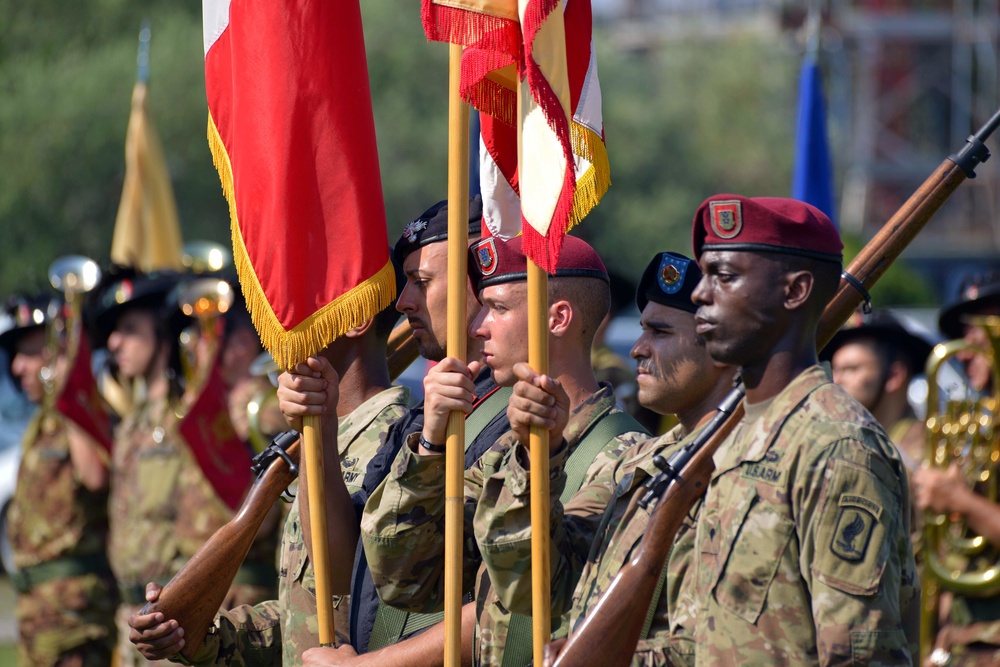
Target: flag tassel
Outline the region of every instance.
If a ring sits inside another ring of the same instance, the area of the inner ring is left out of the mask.
[[[343,335],[359,322],[369,319],[392,303],[395,291],[395,274],[390,260],[379,271],[308,317],[291,330],[285,330],[275,314],[257,278],[240,232],[230,160],[212,117],[208,116],[208,142],[215,166],[219,173],[224,195],[229,205],[235,265],[249,313],[263,345],[272,355],[280,368],[287,369],[299,361],[317,353],[328,345],[330,341]]]

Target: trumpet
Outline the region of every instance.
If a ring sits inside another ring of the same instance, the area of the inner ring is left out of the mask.
[[[65,357],[71,362],[78,352],[82,333],[82,304],[80,296],[94,289],[101,280],[101,272],[96,262],[83,256],[71,255],[58,258],[50,266],[48,270],[49,281],[53,287],[63,293],[65,302],[63,306],[54,301],[50,304],[48,318],[50,323],[47,329],[47,341],[50,354],[50,362],[42,369],[41,376],[46,388],[46,395],[55,398],[57,375],[55,368],[55,360],[61,346],[60,342],[65,338]]]
[[[1000,401],[1000,316],[977,316],[966,320],[986,332],[988,347],[955,340],[937,345],[927,360],[926,375],[928,384],[925,458],[929,466],[943,470],[954,464],[958,466],[968,484],[995,504],[998,500],[998,462],[1000,458],[1000,444],[996,427],[996,416]],[[925,519],[923,539],[924,571],[922,578],[921,631],[922,655],[928,655],[937,633],[938,596],[941,589],[972,597],[988,597],[1000,593],[1000,559],[985,537],[975,534],[959,516],[937,515],[927,512]],[[992,387],[989,395],[940,401],[938,376],[945,364],[959,354],[977,353],[988,360],[991,368]]]

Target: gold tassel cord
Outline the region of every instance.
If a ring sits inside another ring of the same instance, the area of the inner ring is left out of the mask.
[[[573,121],[571,128],[571,139],[574,154],[588,160],[591,164],[587,171],[577,177],[576,186],[569,228],[571,229],[581,222],[598,203],[611,185],[610,168],[606,149],[599,135],[589,128]]]
[[[239,226],[230,159],[213,120],[209,114],[208,125],[208,142],[230,210],[234,260],[249,313],[263,345],[270,353],[282,370],[286,370],[326,347],[329,343],[360,323],[373,317],[391,304],[395,294],[395,274],[390,260],[372,276],[314,313],[290,330],[284,329],[274,312],[259,281],[243,241]]]

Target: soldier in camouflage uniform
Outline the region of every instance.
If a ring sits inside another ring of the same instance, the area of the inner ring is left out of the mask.
[[[106,287],[99,294],[98,312],[94,325],[98,344],[106,344],[121,377],[138,387],[136,401],[116,429],[112,461],[111,492],[109,506],[110,530],[109,557],[122,599],[116,617],[119,630],[118,660],[122,667],[138,664],[144,659],[128,641],[128,618],[145,603],[145,583],[151,581],[166,583],[218,528],[229,520],[233,513],[221,499],[198,464],[190,447],[182,439],[178,430],[180,421],[176,409],[183,393],[177,339],[180,330],[189,322],[167,298],[181,276],[168,271],[144,274],[125,269],[110,275]],[[242,594],[231,590],[230,597],[236,599]]]
[[[53,350],[47,347],[45,323],[50,319],[49,299],[18,299],[11,304],[14,327],[0,334],[0,345],[7,351],[12,374],[30,401],[40,406],[25,434],[17,484],[8,515],[8,533],[18,571],[10,575],[17,592],[18,664],[40,667],[60,665],[103,667],[110,664],[116,634],[114,620],[117,594],[106,556],[107,538],[108,457],[104,447],[53,407],[54,393],[42,379],[42,373],[57,373],[48,380],[64,379],[68,367],[64,349]]]
[[[423,432],[411,435],[386,480],[370,497],[362,519],[362,538],[379,594],[385,602],[401,609],[426,612],[441,608],[443,588],[444,445],[447,417],[451,410],[471,411],[473,404],[472,380],[478,368],[447,357],[424,379],[427,395]],[[569,390],[567,440],[559,455],[575,459],[574,490],[643,434],[636,422],[616,409],[610,386],[599,387],[589,362],[592,338],[608,307],[607,274],[595,251],[577,238],[566,237],[555,276],[550,279],[550,364],[553,375]],[[525,292],[526,261],[518,239],[506,242],[491,238],[472,246],[469,271],[483,307],[470,329],[483,343],[484,358],[498,384],[509,386],[515,382],[513,365],[527,358],[525,330],[527,315]],[[473,655],[478,665],[499,665],[505,662],[505,652],[517,651],[517,657],[507,654],[506,664],[525,664],[531,660],[530,618],[514,617],[501,605],[491,587],[477,550],[468,539],[463,557],[464,590],[475,591],[477,622]],[[465,532],[471,537],[475,507],[487,479],[504,468],[525,470],[524,452],[513,433],[506,433],[465,475]],[[610,416],[608,431],[598,428]],[[519,624],[522,629],[516,639],[511,635]],[[388,661],[392,651],[383,651]]]
[[[330,418],[323,425],[327,483],[328,515],[331,524],[330,541],[335,591],[348,590],[350,570],[339,565],[352,559],[357,538],[357,517],[348,495],[362,484],[367,463],[384,442],[391,425],[407,413],[409,389],[391,386],[386,365],[386,342],[398,315],[391,306],[374,319],[333,342],[319,357],[314,357],[279,377],[279,403],[294,428],[303,414],[320,414]],[[251,606],[245,605],[221,613],[192,660],[195,665],[258,666],[280,664],[288,666],[302,665],[302,651],[319,645],[315,590],[315,574],[308,555],[307,518],[302,515],[299,499],[307,494],[304,472],[300,468],[299,490],[284,525],[280,555],[278,599]],[[148,659],[179,658],[176,654],[185,644],[176,622],[157,613],[147,615],[135,614],[128,620],[132,629],[129,638]],[[334,618],[339,642],[347,642],[349,595],[334,595]],[[147,588],[147,599],[157,599],[161,587],[153,583]]]
[[[819,317],[839,286],[842,244],[835,226],[817,209],[795,200],[718,195],[703,202],[694,220],[694,252],[705,275],[694,292],[697,328],[714,359],[739,367],[746,387],[746,416],[715,454],[715,467],[695,528],[694,565],[679,585],[682,604],[692,604],[695,661],[698,665],[783,663],[798,664],[911,664],[917,656],[919,632],[919,587],[909,535],[910,508],[905,469],[882,428],[868,412],[831,381],[828,369],[817,364],[815,341]]]
[[[831,363],[833,379],[875,416],[897,446],[909,470],[915,470],[923,462],[926,443],[924,422],[917,418],[907,396],[908,387],[913,377],[923,372],[924,366],[931,349],[930,343],[908,331],[889,310],[878,310],[859,318],[857,322],[842,328],[820,353],[820,359]]]
[[[638,362],[638,401],[657,414],[676,414],[680,423],[666,434],[631,447],[564,504],[558,500],[559,489],[552,487],[551,602],[554,617],[569,612],[569,628],[575,628],[595,605],[621,568],[630,560],[647,529],[651,508],[638,507],[646,481],[660,473],[652,459],[659,455],[666,457],[694,437],[732,387],[735,369],[713,362],[702,339],[696,334],[691,294],[702,275],[696,264],[685,256],[667,252],[656,255],[645,270],[636,295],[643,332],[630,353]],[[491,477],[479,502],[475,519],[476,537],[491,579],[503,605],[519,613],[531,613],[530,487],[511,471]],[[692,649],[690,636],[677,631],[686,615],[678,609],[678,585],[691,565],[697,505],[677,533],[665,573],[665,585],[655,597],[649,625],[637,648],[632,665],[661,665],[668,661],[683,662]],[[545,382],[531,371],[526,380],[516,383],[510,411],[512,427],[523,430],[532,425],[546,427],[559,421],[558,410],[549,406],[566,400],[541,388]],[[556,443],[564,436],[558,423],[549,434]],[[558,454],[550,463],[554,476],[563,461]],[[603,515],[598,526],[592,517]]]

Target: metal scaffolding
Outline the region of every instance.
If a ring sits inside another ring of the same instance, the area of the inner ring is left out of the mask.
[[[850,96],[850,113],[844,133],[848,139],[842,159],[841,227],[869,236],[877,230],[940,162],[943,156],[961,146],[965,138],[991,115],[1000,103],[997,56],[998,34],[998,0],[947,0],[906,4],[886,0],[834,1],[829,12],[829,24],[843,39],[842,67],[840,91]],[[1000,157],[979,168],[978,177],[958,190],[915,242],[909,256],[994,257],[1000,252],[1000,206]]]

